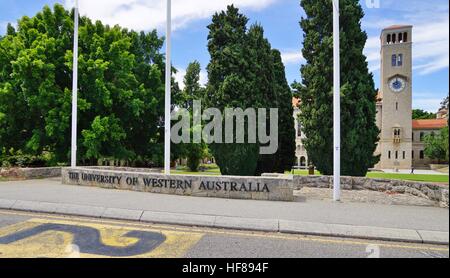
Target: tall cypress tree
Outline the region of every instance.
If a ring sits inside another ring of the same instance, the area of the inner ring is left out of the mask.
[[[278,151],[276,154],[277,167],[273,172],[283,173],[286,171],[290,171],[295,162],[295,152],[296,148],[295,135],[295,122],[293,116],[292,95],[291,88],[289,87],[285,72],[285,68],[279,51],[274,49],[272,52],[274,79],[274,90],[277,96],[279,112],[279,146]]]
[[[253,67],[251,50],[247,44],[247,28],[248,18],[238,12],[240,11],[233,6],[228,6],[227,10],[215,14],[212,19],[212,23],[208,27],[209,31],[208,40],[208,48],[211,58],[210,62],[207,68],[209,81],[204,102],[208,107],[214,107],[219,109],[224,114],[225,108],[241,108],[245,110],[248,108],[255,108],[266,107],[261,103],[266,101],[259,90],[255,90],[255,79],[252,68]],[[249,176],[254,175],[259,157],[259,144],[246,143],[242,144],[222,144],[214,143],[209,146],[223,175],[238,175]],[[223,131],[223,139],[226,137]]]
[[[204,92],[204,88],[200,85],[200,78],[201,66],[198,61],[194,61],[188,65],[184,79],[184,84],[185,86],[182,93],[184,101],[184,105],[181,105],[190,111],[189,112],[191,115],[191,119],[193,116],[193,102],[197,100],[201,100],[203,96]],[[204,156],[207,151],[207,146],[203,143],[196,143],[192,142],[185,145],[185,153],[187,160],[187,165],[190,170],[194,172],[198,171],[200,165],[200,161]],[[200,128],[198,127],[191,127],[191,140],[194,129]]]
[[[295,124],[293,116],[292,93],[286,78],[284,65],[282,61],[281,54],[278,50],[273,49],[269,51],[270,61],[266,62],[263,68],[267,70],[266,72],[270,77],[271,82],[267,85],[261,82],[259,84],[267,87],[270,101],[268,105],[272,108],[278,108],[278,125],[278,149],[276,153],[271,155],[261,155],[258,164],[257,175],[264,173],[283,173],[291,170],[295,160]],[[264,47],[257,47],[258,51],[264,50]]]
[[[367,61],[363,51],[368,35],[362,31],[360,22],[364,15],[358,0],[340,0],[341,41],[341,107],[342,111],[341,120],[341,171],[343,175],[363,176],[379,161],[379,157],[374,156],[379,133],[375,120],[376,112],[376,92],[373,79],[373,75],[369,73]],[[304,143],[310,159],[323,174],[331,174],[333,170],[333,29],[332,19],[333,9],[331,0],[302,0],[301,4],[306,14],[306,18],[302,18],[300,24],[304,32],[304,40],[303,55],[307,63],[301,67],[302,84],[295,84],[302,102],[300,118],[306,138]]]

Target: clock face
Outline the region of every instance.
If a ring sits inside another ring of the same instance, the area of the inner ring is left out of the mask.
[[[406,85],[406,80],[400,77],[395,77],[389,81],[389,86],[392,91],[397,93],[401,92],[405,89]]]

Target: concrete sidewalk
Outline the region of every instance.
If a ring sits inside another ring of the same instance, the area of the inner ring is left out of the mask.
[[[62,185],[58,179],[9,182],[0,182],[0,209],[6,209],[118,219],[170,224],[264,231],[373,239],[441,244],[449,244],[449,209],[430,207],[398,206],[357,203],[337,203],[322,201],[306,200],[302,202],[278,202],[222,199],[168,195],[103,189],[97,188]]]

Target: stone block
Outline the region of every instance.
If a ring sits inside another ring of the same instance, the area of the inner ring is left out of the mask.
[[[62,182],[66,184],[89,186],[146,192],[180,195],[224,198],[245,199],[271,200],[288,201],[293,200],[293,176],[284,176],[280,178],[274,177],[242,177],[220,176],[196,176],[166,175],[154,173],[147,173],[128,171],[116,171],[92,168],[83,168],[69,168],[62,171],[63,175]]]

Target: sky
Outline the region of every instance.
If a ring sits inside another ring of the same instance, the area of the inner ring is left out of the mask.
[[[395,24],[404,24],[413,25],[413,108],[421,109],[431,112],[436,112],[440,106],[440,102],[449,94],[449,0],[359,0],[366,14],[361,23],[368,36],[365,51],[369,64],[369,70],[373,73],[376,86],[379,87],[380,79],[380,33],[383,28]],[[209,61],[209,54],[207,50],[207,40],[208,30],[206,26],[211,22],[211,17],[215,12],[225,9],[228,4],[234,4],[250,19],[250,23],[259,23],[264,27],[266,35],[273,47],[281,51],[286,68],[286,75],[289,82],[301,81],[300,67],[304,60],[301,54],[303,34],[298,22],[305,14],[297,0],[172,0],[173,27],[172,44],[173,65],[179,70],[176,77],[181,86],[186,67],[190,62],[197,60],[202,64],[201,83],[207,83],[206,67]],[[165,32],[165,0],[80,0],[80,13],[112,25],[117,24],[131,29],[148,31],[156,28],[162,36]],[[62,4],[68,8],[73,6],[74,0],[0,0],[0,34],[4,34],[8,22],[15,24],[19,18],[25,15],[33,16],[45,5]]]

